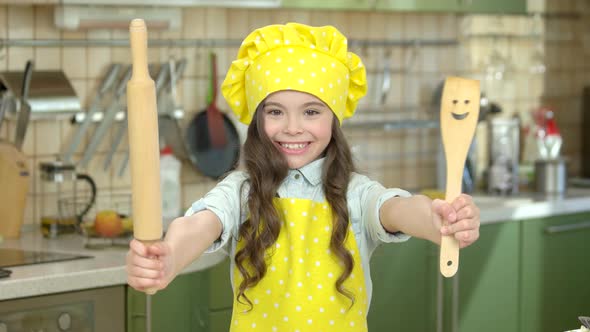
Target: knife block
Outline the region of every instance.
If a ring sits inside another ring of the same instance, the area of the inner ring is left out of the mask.
[[[0,142],[0,235],[6,238],[16,238],[20,237],[21,226],[23,222],[27,195],[30,179],[30,174],[25,156],[11,144],[4,142]]]

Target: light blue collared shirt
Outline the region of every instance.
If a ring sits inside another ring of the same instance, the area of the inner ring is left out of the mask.
[[[372,285],[370,274],[370,258],[372,253],[381,243],[398,242],[406,241],[410,236],[401,233],[391,234],[384,229],[379,220],[379,210],[383,203],[390,198],[395,196],[406,197],[410,196],[409,192],[399,189],[386,189],[379,183],[357,173],[353,173],[347,190],[347,202],[351,224],[360,253],[362,267],[364,274],[369,303],[371,299]],[[247,219],[248,213],[247,199],[248,195],[248,189],[247,174],[242,171],[233,171],[201,199],[192,204],[185,215],[190,215],[205,209],[212,211],[220,219],[223,229],[221,236],[206,252],[210,253],[222,249],[232,257],[234,257],[237,243],[239,226]],[[325,158],[321,158],[299,169],[291,169],[278,190],[278,195],[282,198],[295,198],[308,199],[319,202],[325,201],[322,185],[322,166]],[[233,273],[234,263],[232,258],[231,263],[231,272]]]

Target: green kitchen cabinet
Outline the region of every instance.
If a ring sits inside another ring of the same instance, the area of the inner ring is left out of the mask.
[[[368,316],[368,323],[369,331],[389,331],[398,329],[409,332],[434,331],[435,311],[436,279],[435,260],[437,259],[438,249],[428,241],[417,239],[411,239],[406,242],[380,245],[373,254],[370,265],[373,284],[372,300]]]
[[[559,216],[537,220],[527,220],[522,222],[522,273],[521,277],[522,285],[520,292],[522,318],[520,331],[536,331],[540,332],[563,331],[578,328],[580,324],[577,317],[590,315],[590,238],[590,213],[582,213]]]
[[[286,8],[301,9],[328,9],[351,10],[367,10],[372,9],[374,0],[307,0],[282,0],[282,7]]]
[[[229,260],[227,259],[221,263],[205,270],[180,275],[166,288],[157,292],[152,298],[152,331],[199,332],[225,332],[229,330],[233,297],[230,283],[229,270]],[[145,294],[128,287],[127,296],[127,332],[145,332],[146,298]]]
[[[456,0],[384,0],[376,0],[376,9],[384,11],[441,11],[454,12],[459,10],[458,1]]]
[[[526,0],[498,0],[494,1],[484,0],[376,0],[376,6],[377,10],[399,10],[429,12],[448,12],[471,13],[491,13],[522,14],[526,13]]]
[[[229,331],[233,301],[233,294],[230,281],[230,272],[229,274],[230,263],[229,259],[225,259],[224,261],[206,270],[198,277],[199,282],[193,282],[193,292],[199,294],[198,299],[199,302],[192,306],[193,326],[199,327],[198,331],[215,332],[224,332]]]
[[[516,221],[481,225],[480,230],[480,238],[472,245],[460,251],[459,269],[457,275],[449,279],[444,280],[445,287],[443,311],[445,331],[464,332],[476,331],[481,332],[517,332],[519,319],[518,297],[519,283],[519,244],[520,224]]]
[[[201,277],[201,273],[192,273],[180,275],[164,289],[157,292],[152,298],[152,318],[151,322],[153,331],[173,331],[178,332],[187,331],[201,331],[193,327],[191,322],[192,318],[192,309],[194,298],[199,296],[191,292],[192,284]],[[145,293],[137,291],[128,286],[127,295],[127,332],[142,332],[146,331],[146,297]]]
[[[525,14],[527,11],[527,0],[496,0],[492,1],[486,0],[458,0],[460,3],[461,11],[465,12],[480,13],[487,13],[510,14]]]

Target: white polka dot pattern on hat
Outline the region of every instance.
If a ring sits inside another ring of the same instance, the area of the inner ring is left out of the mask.
[[[335,281],[342,272],[342,268],[338,259],[329,250],[331,232],[325,232],[326,228],[331,229],[332,212],[327,203],[319,203],[302,199],[278,199],[274,201],[282,203],[276,209],[283,212],[280,217],[283,221],[279,237],[272,249],[273,254],[267,261],[269,268],[265,277],[253,288],[247,290],[246,294],[255,304],[250,312],[248,306],[234,301],[233,324],[230,331],[271,331],[274,327],[276,331],[335,331],[340,332],[351,331],[367,331],[366,326],[367,295],[364,289],[365,277],[349,278],[344,283],[344,288],[355,293],[355,301],[352,308],[350,300],[335,290]],[[364,276],[354,236],[346,236],[346,247],[353,255],[355,262],[353,273],[358,276]],[[242,278],[237,266],[234,270],[234,289],[238,289]],[[244,245],[239,241],[238,249]]]

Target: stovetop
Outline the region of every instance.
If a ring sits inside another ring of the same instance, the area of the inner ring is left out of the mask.
[[[92,256],[72,254],[41,251],[31,251],[16,249],[2,248],[0,251],[0,268],[7,267],[11,267],[36,264],[65,261],[88,258],[91,258]]]

